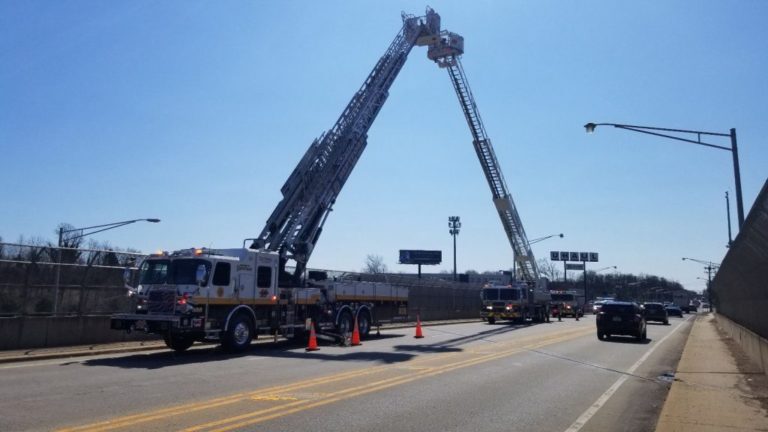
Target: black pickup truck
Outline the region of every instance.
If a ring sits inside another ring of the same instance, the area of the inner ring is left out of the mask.
[[[697,313],[697,306],[693,305],[684,305],[679,307],[681,309],[683,313]]]

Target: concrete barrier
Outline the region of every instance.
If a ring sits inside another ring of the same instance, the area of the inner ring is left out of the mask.
[[[160,339],[158,336],[135,332],[129,335],[123,332],[110,329],[110,316],[104,316],[27,317],[0,318],[0,350],[39,348],[116,342],[150,340]]]
[[[754,363],[759,366],[764,374],[768,375],[768,341],[755,333],[729,319],[721,314],[717,314],[716,318],[718,326],[725,331],[728,336],[737,343]]]

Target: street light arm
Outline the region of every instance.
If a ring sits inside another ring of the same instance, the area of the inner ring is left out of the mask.
[[[61,247],[64,234],[75,232],[81,232],[79,235],[71,236],[68,237],[69,240],[73,240],[108,230],[120,227],[140,221],[145,221],[153,223],[159,223],[161,219],[155,218],[146,218],[142,219],[137,219],[112,223],[80,228],[65,230],[62,228],[59,229],[59,233],[58,246]],[[94,230],[96,231],[83,232],[87,230]]]
[[[710,261],[696,259],[692,258],[684,257],[682,259],[683,261],[687,260],[695,262],[715,268],[719,268],[721,266]]]
[[[701,135],[719,136],[730,137],[730,134],[700,131],[675,129],[643,126],[630,125],[607,123],[589,123],[584,126],[588,133],[592,133],[597,126],[612,126],[616,128],[657,136],[690,143],[719,149],[728,151],[732,151],[732,148],[706,143],[701,141]],[[693,134],[698,135],[698,140],[694,140],[675,136],[651,131],[660,131]]]
[[[617,266],[609,266],[607,267],[602,268],[594,271],[596,272],[594,273],[598,273],[598,272],[610,269],[617,269]]]
[[[101,228],[106,228],[104,229],[92,232],[91,234],[109,229],[123,226],[129,224],[141,221],[145,221],[155,223],[159,223],[161,219],[153,218],[145,218],[143,219],[137,219],[112,223],[80,228],[71,229],[67,230],[61,230],[61,233],[64,234],[71,232],[88,230],[92,229]]]
[[[740,230],[744,223],[744,213],[739,162],[737,141],[735,128],[731,128],[728,134],[702,131],[675,129],[630,125],[608,123],[590,123],[584,125],[587,133],[593,133],[597,126],[608,126],[661,137],[690,143],[718,149],[730,151],[732,155],[734,170],[734,177],[736,192],[738,220]],[[730,138],[731,147],[728,147],[701,142],[701,135],[717,136]],[[692,134],[698,135],[696,141],[689,139],[671,135],[655,132],[652,131],[659,131]]]
[[[531,245],[548,239],[556,236],[562,238],[564,237],[564,234],[560,233],[558,234],[554,234],[534,239],[529,241],[527,245]]]

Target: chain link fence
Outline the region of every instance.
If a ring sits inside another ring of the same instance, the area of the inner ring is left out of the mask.
[[[131,310],[132,306],[123,281],[123,275],[126,268],[136,270],[147,255],[109,250],[63,248],[5,243],[0,243],[0,316],[34,316],[107,315]],[[388,283],[409,289],[409,315],[414,319],[417,312],[422,320],[429,320],[479,317],[481,283],[463,283],[441,278],[433,276],[420,278],[403,274],[372,274],[313,269],[308,271],[311,279],[313,272],[321,273],[329,279]]]
[[[140,254],[110,250],[79,249],[4,243],[0,243],[0,316],[71,315],[106,315],[127,310],[131,306],[123,281],[123,275],[126,268],[135,269],[145,256]]]
[[[766,181],[739,233],[729,250],[712,282],[713,301],[718,312],[762,337],[768,339],[768,181]]]

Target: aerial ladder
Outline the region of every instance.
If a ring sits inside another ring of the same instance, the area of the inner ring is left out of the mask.
[[[447,70],[457,95],[473,138],[473,145],[491,190],[494,203],[511,246],[521,279],[531,285],[537,284],[540,278],[536,263],[522,223],[511,195],[508,189],[493,148],[484,126],[460,60],[464,50],[463,36],[444,30],[440,34],[438,40],[428,46],[428,58]],[[430,9],[427,13],[427,24],[439,28],[440,16]]]
[[[438,20],[425,22],[424,18],[402,13],[403,26],[395,38],[346,107],[332,128],[315,139],[281,189],[283,197],[269,218],[259,236],[253,240],[251,248],[279,252],[281,257],[281,277],[296,285],[306,268],[307,262],[322,232],[322,228],[336,199],[367,144],[367,133],[387,98],[391,86],[404,64],[411,50],[419,39],[421,45],[426,40],[436,41],[440,32]],[[296,266],[293,275],[289,277],[284,270],[287,259],[295,260]]]
[[[297,263],[291,281],[294,285],[299,281],[334,203],[367,144],[367,133],[387,98],[390,88],[414,46],[427,46],[429,58],[448,71],[472,134],[474,147],[492,192],[495,205],[514,253],[516,262],[523,280],[534,285],[539,278],[535,261],[521,221],[504,179],[460,62],[460,56],[463,52],[463,39],[460,35],[440,29],[440,16],[428,7],[424,17],[402,14],[403,27],[353,97],[332,128],[314,140],[281,189],[283,197],[270,216],[258,237],[252,240],[251,248],[279,252],[281,257],[281,277],[289,277],[283,272],[286,260],[291,259]]]

